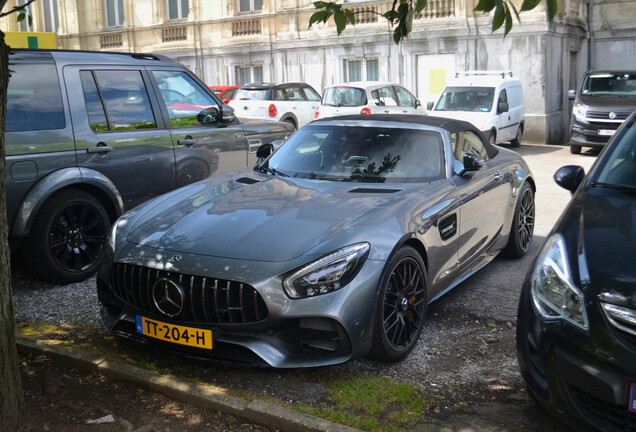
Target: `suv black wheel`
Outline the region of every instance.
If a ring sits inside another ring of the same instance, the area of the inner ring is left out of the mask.
[[[46,201],[36,216],[28,239],[22,250],[22,256],[28,263],[38,277],[57,282],[69,283],[84,280],[95,272],[104,254],[104,248],[108,235],[110,223],[107,213],[102,204],[94,197],[86,192],[78,190],[65,190],[54,195]]]
[[[520,258],[527,252],[533,236],[535,214],[534,193],[530,185],[526,181],[520,190],[516,205],[508,242],[504,250],[504,254],[512,258]]]
[[[581,146],[579,145],[575,145],[571,144],[570,146],[570,150],[571,154],[580,154],[581,152]]]
[[[177,164],[177,187],[181,187],[204,179],[209,176],[209,164],[204,160],[196,158],[183,160]]]
[[[370,355],[381,361],[397,361],[407,356],[414,349],[422,330],[427,307],[426,290],[426,269],[418,252],[410,246],[404,246],[397,251],[386,265],[380,280],[378,299],[374,316],[373,340]]]

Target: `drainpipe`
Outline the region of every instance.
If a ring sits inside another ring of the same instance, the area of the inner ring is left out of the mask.
[[[595,64],[595,37],[594,33],[593,20],[594,0],[588,0],[588,28],[589,36],[588,45],[589,43],[588,52],[588,65],[587,69],[589,70],[593,68]]]

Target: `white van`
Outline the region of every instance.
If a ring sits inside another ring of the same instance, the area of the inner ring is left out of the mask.
[[[524,129],[524,100],[521,82],[512,78],[512,71],[468,71],[456,74],[456,79],[447,85],[436,104],[428,103],[429,114],[434,116],[464,120],[469,122],[482,131],[492,144],[497,144],[509,141],[513,147],[519,147]]]

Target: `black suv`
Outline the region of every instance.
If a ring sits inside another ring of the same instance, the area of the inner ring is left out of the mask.
[[[148,199],[215,174],[231,171],[255,163],[257,146],[284,138],[294,131],[289,124],[270,121],[242,121],[236,118],[231,108],[223,104],[206,85],[184,66],[162,55],[44,50],[13,50],[9,58],[11,74],[8,90],[6,129],[7,207],[11,249],[20,253],[36,276],[58,282],[72,282],[84,279],[95,271],[102,257],[112,222],[123,212]]]
[[[577,95],[573,89],[568,92],[569,99],[574,99],[574,105],[571,119],[570,136],[570,149],[572,154],[579,154],[582,147],[603,147],[629,115],[636,110],[636,71],[588,71]]]

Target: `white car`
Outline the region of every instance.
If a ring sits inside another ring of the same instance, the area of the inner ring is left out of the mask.
[[[517,79],[513,79],[511,71],[468,71],[457,75],[455,80],[447,85],[433,109],[433,102],[428,103],[429,114],[435,116],[462,120],[470,122],[484,134],[492,144],[498,144],[504,142],[510,142],[512,147],[519,147],[525,125],[524,100],[521,82]]]
[[[401,85],[393,83],[371,82],[352,82],[326,87],[324,91],[321,103],[315,113],[315,118],[321,118],[351,114],[422,114],[426,113],[419,100]]]
[[[236,117],[277,120],[289,123],[297,129],[313,119],[315,111],[321,100],[320,94],[312,87],[305,83],[252,83],[243,85],[228,104],[234,109]]]

